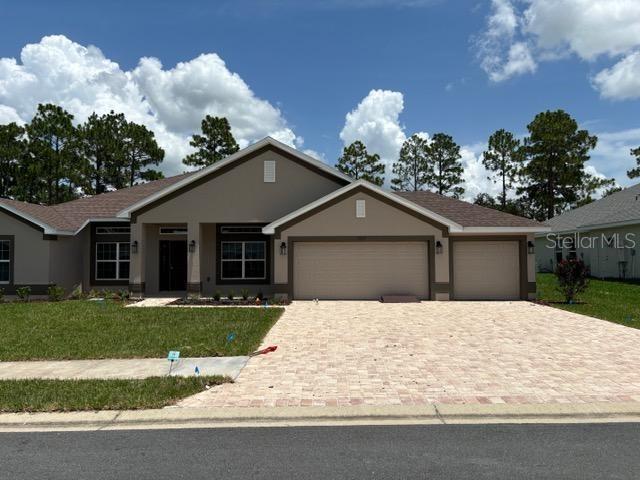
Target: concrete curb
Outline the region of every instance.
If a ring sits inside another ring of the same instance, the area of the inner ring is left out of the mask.
[[[640,422],[640,402],[624,403],[492,405],[465,405],[435,404],[419,406],[349,407],[294,407],[272,408],[170,408],[151,410],[111,411],[54,413],[9,413],[0,415],[0,431],[114,430],[135,429],[206,428],[276,426],[426,424],[542,423]]]

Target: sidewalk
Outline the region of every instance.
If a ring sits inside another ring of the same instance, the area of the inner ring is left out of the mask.
[[[0,362],[0,380],[9,380],[34,378],[47,379],[139,379],[157,376],[166,376],[169,372],[170,362],[165,359],[102,359],[97,360],[39,361]],[[217,357],[185,358],[175,362],[171,370],[171,375],[182,376],[195,376],[195,367],[198,366],[201,375],[221,375],[235,379],[250,358],[245,356]]]
[[[19,431],[108,430],[193,428],[269,427],[341,425],[456,424],[519,423],[583,423],[640,422],[640,404],[636,402],[622,403],[511,405],[488,405],[468,404],[464,405],[436,404],[420,406],[354,407],[295,407],[273,408],[244,408],[240,407],[187,409],[170,407],[153,410],[55,413],[16,413],[0,414],[0,432]]]

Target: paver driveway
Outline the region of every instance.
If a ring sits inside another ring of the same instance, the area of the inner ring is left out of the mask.
[[[592,318],[526,302],[426,302],[419,304],[383,304],[375,302],[322,302],[293,302],[264,340],[264,345],[278,345],[277,352],[251,359],[234,384],[223,385],[184,400],[180,406],[219,406],[378,405],[421,404],[434,402],[455,403],[510,403],[624,401],[640,401],[640,331]]]

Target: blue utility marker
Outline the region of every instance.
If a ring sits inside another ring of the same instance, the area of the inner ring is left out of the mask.
[[[227,335],[226,339],[228,343],[232,342],[236,337],[236,333],[234,332],[232,332]]]
[[[180,357],[180,352],[178,351],[170,351],[168,354],[168,355],[167,359],[172,362],[174,361],[178,361]]]

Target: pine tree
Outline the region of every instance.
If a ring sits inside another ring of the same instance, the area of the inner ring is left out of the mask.
[[[212,117],[208,114],[201,122],[202,135],[194,134],[189,144],[198,150],[183,159],[183,163],[190,166],[203,167],[214,163],[238,151],[239,147],[231,132],[231,128],[227,119],[223,117]]]
[[[384,183],[384,175],[385,167],[378,154],[369,154],[364,144],[360,141],[356,141],[343,149],[343,153],[336,166],[338,170],[348,175],[357,180],[362,179],[379,186]]]
[[[403,143],[400,153],[398,161],[394,163],[392,172],[395,175],[391,182],[393,190],[404,191],[416,191],[421,190],[426,186],[428,171],[427,156],[428,142],[415,133]]]
[[[634,179],[635,178],[640,177],[640,147],[631,150],[631,156],[632,154],[635,158],[636,162],[636,167],[628,171],[627,170],[627,174],[630,179]]]
[[[5,197],[10,197],[15,191],[17,181],[18,169],[20,160],[24,156],[26,149],[25,129],[15,123],[0,125],[0,198]]]
[[[512,188],[523,159],[523,152],[521,148],[520,141],[514,137],[512,133],[501,128],[489,137],[488,148],[483,154],[483,164],[488,171],[496,174],[492,177],[488,177],[488,179],[501,184],[501,195],[499,195],[499,199],[502,209],[506,209],[507,203],[507,192]]]
[[[452,137],[443,133],[435,133],[427,147],[427,166],[426,185],[442,195],[449,195],[455,198],[459,198],[464,192],[464,188],[459,185],[463,183],[462,175],[463,169],[461,162],[460,148],[454,141]]]

